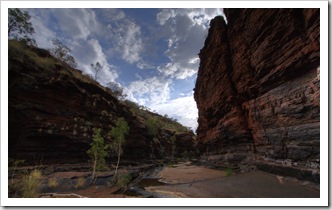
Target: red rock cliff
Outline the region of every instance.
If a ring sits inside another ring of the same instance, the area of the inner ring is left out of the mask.
[[[168,131],[164,129],[159,129],[160,135],[154,138],[149,136],[144,121],[121,102],[114,97],[111,92],[77,70],[72,68],[56,59],[46,50],[30,47],[16,41],[9,41],[9,62],[8,111],[9,116],[8,129],[9,158],[24,159],[29,164],[68,163],[82,163],[87,162],[89,158],[86,152],[90,147],[95,128],[100,128],[107,144],[111,141],[107,134],[115,124],[116,119],[123,116],[129,124],[129,133],[124,149],[123,158],[133,160],[153,160],[173,155],[172,150],[173,143],[177,146],[174,155],[180,156],[183,152],[192,150],[194,133],[188,131],[186,132]],[[169,142],[169,138],[175,134],[176,142]],[[153,114],[146,111],[140,110],[146,115]]]
[[[319,68],[320,57],[319,40],[320,31],[319,20],[320,14],[319,9],[225,9],[227,25],[222,17],[216,17],[211,21],[208,35],[204,46],[199,55],[201,60],[195,90],[195,98],[199,112],[197,135],[199,145],[208,162],[215,165],[239,167],[245,169],[256,166],[261,169],[285,175],[290,175],[319,182],[319,143],[320,139]]]

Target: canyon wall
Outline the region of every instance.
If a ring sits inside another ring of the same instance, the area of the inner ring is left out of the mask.
[[[199,112],[197,135],[198,145],[204,155],[202,160],[208,164],[223,167],[231,167],[238,170],[248,170],[256,168],[271,172],[319,182],[320,134],[320,88],[319,84],[320,48],[320,9],[224,9],[227,22],[221,16],[213,19],[203,48],[199,54],[201,60],[194,95]]]
[[[181,153],[192,150],[194,138],[193,132],[185,132],[169,131],[165,129],[159,129],[159,135],[153,138],[149,135],[143,119],[139,117],[113,95],[111,91],[102,86],[81,72],[56,59],[46,50],[27,46],[21,42],[9,41],[8,96],[8,146],[9,158],[25,160],[27,164],[80,163],[87,163],[89,158],[86,152],[89,148],[96,128],[100,128],[107,144],[111,141],[108,134],[119,117],[124,117],[129,126],[129,131],[124,148],[123,158],[136,161],[143,160],[154,160]],[[169,138],[175,135],[175,142],[170,142]],[[153,114],[141,109],[147,115]],[[173,143],[177,147],[172,150]]]

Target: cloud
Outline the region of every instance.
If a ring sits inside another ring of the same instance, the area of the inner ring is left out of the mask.
[[[201,8],[199,9],[190,9],[183,12],[187,12],[188,16],[196,23],[199,25],[204,25],[205,29],[209,27],[210,20],[217,16],[221,16],[219,15],[225,16],[222,8]]]
[[[184,39],[175,38],[171,39],[176,43],[169,47],[165,54],[168,56],[171,61],[164,66],[159,66],[158,71],[167,75],[169,75],[177,79],[184,79],[190,77],[196,73],[197,73],[199,63],[199,59],[197,54],[203,45],[204,38],[206,34],[206,30],[201,26],[195,24],[188,29],[188,33]],[[178,39],[178,41],[174,40]]]
[[[124,12],[119,9],[111,8],[104,8],[102,9],[95,9],[96,12],[101,14],[103,18],[104,18],[106,23],[109,23],[113,21],[117,21],[122,19],[126,16]]]
[[[52,37],[56,37],[72,49],[72,54],[76,59],[80,68],[87,74],[94,75],[94,71],[89,64],[99,62],[105,67],[98,75],[98,81],[105,86],[109,81],[131,84],[123,89],[130,100],[177,119],[186,126],[196,128],[197,108],[192,95],[179,94],[183,91],[192,90],[181,86],[182,83],[188,85],[187,79],[191,80],[197,72],[199,63],[198,54],[203,45],[208,30],[210,19],[223,11],[219,9],[162,9],[155,17],[155,22],[151,21],[148,25],[136,21],[120,9],[28,9],[35,14],[32,19],[35,29],[39,31],[35,35],[38,45],[50,47]],[[120,69],[125,61],[127,67],[135,72],[129,73],[128,69]],[[109,65],[109,62],[115,64],[120,66]],[[140,73],[142,69],[147,71]],[[174,91],[173,87],[178,87]],[[122,74],[124,77],[119,78]]]
[[[39,47],[48,49],[53,47],[52,43],[52,39],[56,37],[56,33],[48,28],[46,24],[48,22],[44,21],[48,19],[48,13],[44,13],[46,12],[45,10],[29,9],[28,11],[31,16],[31,22],[34,28],[35,32],[33,35],[34,39],[35,37],[36,42]]]
[[[94,11],[90,9],[30,9],[28,13],[31,13],[33,26],[36,32],[34,36],[39,47],[48,48],[53,48],[51,40],[56,37],[65,45],[72,49],[71,53],[75,58],[78,63],[78,68],[82,69],[87,74],[94,76],[94,72],[90,65],[98,62],[102,64],[103,68],[98,77],[98,81],[105,86],[109,82],[113,82],[119,77],[117,67],[110,65],[97,38],[102,32],[100,24]]]
[[[161,67],[157,67],[157,70],[164,74],[164,75],[169,76],[172,78],[181,79],[185,79],[190,77],[194,75],[197,71],[195,68],[197,66],[196,63],[192,63],[195,65],[193,65],[190,63],[186,63],[183,65],[182,65],[179,63],[175,63],[169,62],[171,63],[167,63],[165,66]],[[192,65],[192,67],[189,66]]]
[[[166,21],[175,16],[175,10],[171,9],[162,9],[157,15],[157,21],[158,21],[160,25],[164,25],[166,22]]]
[[[138,102],[162,114],[167,114],[172,117],[178,119],[179,122],[195,130],[197,127],[197,119],[198,113],[196,104],[193,98],[193,93],[187,94],[179,94],[180,97],[170,100],[172,92],[170,80],[174,79],[181,80],[190,78],[197,73],[199,62],[198,53],[203,46],[205,38],[207,34],[209,25],[211,19],[218,15],[222,15],[222,9],[162,9],[156,16],[157,23],[159,23],[159,29],[155,29],[155,33],[159,34],[159,40],[167,40],[167,48],[163,54],[169,60],[159,65],[155,69],[165,78],[169,78],[157,82],[156,78],[133,82],[128,90],[133,91],[132,97]],[[166,84],[164,87],[160,84]]]
[[[103,69],[99,73],[97,77],[97,79],[101,84],[105,85],[109,82],[114,82],[118,77],[119,76],[115,66],[113,66],[108,63],[106,55],[105,55],[101,46],[98,40],[94,39],[91,39],[87,41],[83,41],[80,39],[72,43],[73,49],[73,54],[78,61],[79,61],[80,66],[86,73],[94,76],[96,74],[91,66],[91,64],[96,64],[94,63],[99,62],[103,67]]]
[[[158,21],[160,25],[164,25],[168,20],[173,19],[178,15],[183,16],[187,16],[194,22],[200,25],[204,25],[207,26],[209,25],[209,21],[215,17],[220,15],[225,16],[222,8],[195,8],[191,9],[162,9],[157,15],[157,21]]]
[[[197,119],[198,113],[197,109],[196,104],[193,97],[193,92],[185,94],[181,94],[181,97],[176,99],[170,100],[172,81],[164,78],[158,77],[154,77],[143,80],[135,81],[130,84],[128,88],[125,88],[125,91],[128,96],[127,98],[135,102],[148,107],[152,110],[156,110],[159,114],[163,115],[167,114],[169,116],[178,120],[182,124],[195,130],[197,127]]]
[[[142,69],[155,69],[156,67],[145,62],[141,60],[142,61],[140,61],[136,64],[137,68]]]
[[[96,18],[96,16],[93,10],[89,9],[77,9],[79,8],[71,9],[60,9],[56,8],[58,9],[52,9],[53,16],[54,16],[57,22],[58,29],[65,35],[73,39],[82,39],[86,40],[91,33],[98,33],[102,28]]]
[[[197,73],[199,61],[198,54],[204,43],[205,38],[207,34],[207,28],[211,19],[215,16],[221,14],[223,10],[217,9],[162,9],[157,15],[157,22],[160,24],[162,33],[164,37],[168,42],[168,49],[164,52],[170,61],[160,66],[156,69],[164,75],[177,79],[185,79],[192,76]]]
[[[113,21],[107,25],[108,42],[111,42],[111,46],[108,51],[110,55],[119,57],[125,61],[131,64],[137,63],[141,61],[141,54],[143,50],[143,42],[141,36],[141,28],[133,20],[126,18],[120,18]]]
[[[158,77],[153,77],[143,80],[134,81],[129,85],[128,89],[132,94],[135,99],[138,103],[149,107],[153,104],[160,104],[164,103],[168,101],[170,97],[171,87],[171,81],[164,78]]]
[[[140,37],[141,34],[140,27],[136,25],[136,24],[132,22],[128,22],[127,29],[127,30],[122,38],[121,42],[118,44],[122,44],[122,58],[127,61],[127,62],[132,63],[136,62],[140,60],[140,53],[143,49],[142,45],[142,41]]]
[[[168,101],[165,103],[152,105],[150,108],[157,111],[159,113],[163,115],[166,114],[171,117],[176,119],[183,125],[191,128],[195,131],[198,125],[197,122],[198,111],[197,108],[196,103],[194,100],[192,92],[189,96],[182,97],[172,100]]]

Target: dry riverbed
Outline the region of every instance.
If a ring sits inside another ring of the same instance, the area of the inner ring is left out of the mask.
[[[279,176],[259,171],[255,171],[227,176],[225,171],[218,170],[192,165],[189,163],[183,163],[173,166],[175,167],[167,167],[159,172],[159,177],[162,182],[168,183],[168,185],[146,187],[145,190],[167,195],[171,197],[211,198],[304,198],[311,197],[316,198],[320,196],[319,187],[308,182],[302,182],[292,178]]]
[[[320,196],[319,186],[308,182],[302,182],[292,178],[279,176],[259,171],[255,171],[237,174],[221,170],[213,169],[207,167],[195,165],[190,162],[182,162],[177,164],[161,167],[157,167],[153,165],[148,165],[132,167],[126,167],[124,170],[134,178],[126,188],[122,188],[111,183],[114,171],[108,172],[98,173],[97,181],[93,182],[89,181],[90,172],[78,171],[55,171],[47,175],[43,175],[43,184],[41,197],[52,198],[62,197],[71,198],[128,198],[137,197],[152,198],[159,197],[168,198],[170,197],[183,198],[189,197],[194,198],[290,198],[304,198],[311,197],[315,198]],[[49,180],[56,179],[56,186],[51,187]]]

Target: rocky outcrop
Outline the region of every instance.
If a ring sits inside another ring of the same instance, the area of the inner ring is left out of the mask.
[[[89,149],[95,128],[102,128],[102,134],[107,142],[112,141],[107,136],[118,117],[124,117],[129,125],[129,134],[124,149],[123,158],[138,160],[149,159],[159,147],[155,147],[152,138],[147,135],[147,129],[142,121],[130,111],[130,109],[114,97],[111,92],[80,72],[57,60],[51,56],[47,50],[30,47],[16,41],[9,41],[9,67],[8,102],[9,154],[9,158],[24,159],[30,164],[63,163],[78,163],[87,162],[89,158],[85,152]],[[168,145],[168,139],[159,139],[162,145]],[[187,137],[193,139],[194,135],[191,131]]]
[[[206,158],[207,162],[215,165],[239,167],[245,169],[257,167],[268,171],[291,175],[286,171],[293,169],[292,175],[297,177],[319,182],[320,103],[319,66],[320,51],[319,9],[225,9],[227,24],[222,17],[216,17],[211,21],[208,35],[204,46],[199,55],[201,60],[194,94],[199,112],[197,135],[199,145]]]

